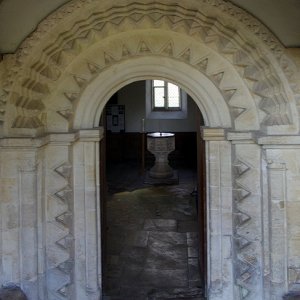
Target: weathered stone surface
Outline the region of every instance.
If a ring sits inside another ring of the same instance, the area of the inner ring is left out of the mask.
[[[178,83],[193,95],[196,105],[201,108],[205,125],[202,136],[205,141],[207,202],[206,206],[208,271],[208,296],[213,299],[256,299],[281,297],[288,287],[292,290],[299,289],[299,272],[300,264],[299,245],[300,229],[299,218],[300,196],[299,115],[300,111],[299,82],[299,53],[284,49],[263,25],[242,10],[223,0],[181,1],[170,0],[165,3],[146,1],[126,1],[76,0],[48,17],[22,45],[17,53],[5,56],[0,64],[0,144],[1,224],[0,228],[1,248],[1,284],[15,278],[25,287],[31,290],[31,299],[50,299],[75,297],[75,300],[98,299],[100,295],[99,278],[101,271],[100,211],[101,205],[98,165],[104,163],[99,156],[99,131],[86,129],[98,127],[101,112],[110,94],[133,80],[158,77]],[[110,221],[117,220],[116,227],[127,226],[127,232],[119,235],[115,233],[116,228],[109,228],[108,235],[115,236],[107,249],[116,249],[111,254],[119,259],[122,255],[137,268],[131,278],[138,278],[140,264],[147,261],[144,250],[153,239],[149,239],[149,233],[185,230],[190,226],[183,222],[195,213],[183,203],[177,208],[167,206],[174,200],[160,194],[166,204],[159,206],[152,197],[149,210],[140,210],[140,199],[130,211],[124,197],[115,205]],[[166,251],[175,257],[181,257],[181,246],[168,237],[168,243],[154,249]],[[187,256],[194,256],[193,242],[188,238]],[[297,66],[286,56],[287,52],[292,52]],[[112,276],[118,277],[124,271],[115,269]],[[180,261],[177,277],[185,271]],[[135,219],[138,212],[146,222]],[[135,237],[129,232],[134,230],[140,231]],[[147,279],[154,277],[154,271],[149,272]],[[159,278],[166,278],[171,274],[167,273]]]
[[[192,251],[198,254],[197,247],[197,234],[195,230],[195,221],[196,215],[195,204],[188,192],[178,198],[174,189],[157,187],[150,190],[137,190],[122,196],[122,201],[120,203],[118,193],[111,199],[108,208],[108,216],[111,211],[115,218],[108,217],[109,236],[107,240],[107,246],[108,258],[105,271],[105,295],[110,296],[114,299],[150,299],[195,298],[202,295],[200,275],[196,256],[193,261],[188,259],[188,253]],[[126,217],[132,213],[131,206],[135,212],[135,222],[140,224],[140,220],[144,220],[144,230],[133,229],[130,224],[130,218]],[[178,222],[183,222],[184,232],[179,232]],[[158,211],[162,212],[159,218],[154,218]],[[190,186],[180,188],[184,190],[189,190]],[[120,222],[122,218],[122,226],[113,224]],[[181,213],[182,208],[190,214]],[[184,214],[184,220],[180,219]]]
[[[28,300],[28,299],[25,294],[20,287],[13,285],[8,285],[10,286],[5,286],[1,288],[0,289],[0,299],[3,300]]]
[[[291,292],[283,296],[283,299],[286,300],[299,300],[300,298],[300,292]]]
[[[178,231],[181,232],[197,232],[198,230],[198,226],[197,220],[190,220],[188,221],[179,221],[178,224]]]
[[[177,229],[177,222],[176,220],[168,219],[170,220],[160,219],[146,219],[145,222],[144,226],[144,230],[153,231],[176,231]]]

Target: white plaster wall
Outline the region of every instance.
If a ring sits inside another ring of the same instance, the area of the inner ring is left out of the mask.
[[[185,119],[173,119],[169,120],[163,119],[150,119],[145,117],[146,113],[145,97],[146,97],[145,85],[145,81],[137,81],[124,87],[118,91],[118,104],[125,104],[125,128],[126,132],[141,132],[142,128],[142,119],[145,119],[145,131],[148,132],[162,131],[167,132],[187,132],[196,131],[196,115],[198,108],[192,99],[188,97],[188,101],[187,116]]]
[[[15,52],[17,48],[24,39],[37,27],[38,23],[53,11],[70,0],[55,0],[47,1],[33,0],[25,1],[13,0],[8,1],[0,1],[0,42],[0,53],[11,53]]]

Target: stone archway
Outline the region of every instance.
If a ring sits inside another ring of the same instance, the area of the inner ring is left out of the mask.
[[[118,2],[113,4],[91,1],[74,1],[48,18],[31,37],[26,40],[15,57],[7,60],[8,75],[3,85],[3,101],[12,104],[3,110],[3,130],[5,135],[20,131],[32,135],[47,131],[67,131],[70,125],[62,123],[61,116],[67,121],[72,120],[76,102],[82,91],[96,75],[108,67],[125,59],[142,55],[161,55],[185,61],[209,76],[216,81],[229,99],[237,90],[235,86],[225,86],[220,82],[231,76],[216,59],[216,54],[224,58],[240,75],[240,79],[247,87],[259,112],[258,116],[260,127],[271,133],[296,132],[298,127],[293,91],[287,80],[292,82],[294,71],[292,64],[285,55],[282,47],[266,28],[239,8],[222,1],[185,2],[185,8],[170,1],[164,4],[148,1],[135,2],[125,6]],[[234,103],[232,110],[239,114],[249,107],[241,107]],[[168,36],[159,43],[153,35],[159,35],[158,30]],[[54,21],[65,17],[58,27]],[[175,41],[176,36],[185,42],[181,44]],[[207,50],[199,50],[200,45]]]
[[[160,57],[150,57],[148,56],[118,64],[118,72],[113,68],[107,70],[110,74],[104,72],[103,77],[99,76],[85,91],[82,95],[83,99],[89,99],[89,103],[82,107],[83,111],[80,111],[81,106],[78,106],[79,113],[79,117],[75,117],[75,125],[77,118],[82,124],[76,126],[80,126],[94,127],[99,121],[99,117],[106,102],[115,91],[129,82],[141,79],[150,78],[157,78],[157,77],[177,83],[192,95],[195,95],[197,103],[202,107],[208,124],[215,122],[215,124],[224,127],[230,126],[231,122],[230,114],[226,107],[221,104],[225,102],[222,95],[215,85],[198,71],[194,70],[182,62],[178,62],[165,58],[166,63],[162,65]],[[225,154],[228,160],[226,166],[228,175],[232,172],[230,167],[231,156],[230,143],[224,140],[223,131],[216,129],[216,136],[210,137],[206,137],[207,140],[217,140],[216,145],[210,147],[219,147],[218,144],[223,144]],[[210,248],[215,248],[221,239],[209,245]],[[212,181],[211,185],[220,188],[220,183]],[[223,187],[227,186],[229,181],[231,180],[229,175],[228,182],[222,181]],[[219,276],[220,268],[215,272],[215,276]],[[226,296],[233,291],[223,291]],[[198,79],[193,82],[193,76]],[[209,158],[212,161],[216,158]],[[108,84],[105,82],[108,78]],[[209,132],[208,128],[205,132]],[[228,202],[228,206],[232,205]],[[217,227],[220,225],[212,225]],[[90,121],[90,124],[85,123]],[[210,286],[211,290],[214,287]],[[101,88],[99,84],[101,81]]]
[[[112,5],[108,1],[88,0],[73,2],[50,17],[23,45],[16,55],[5,60],[3,66],[7,79],[2,86],[1,157],[2,168],[10,171],[8,176],[2,172],[8,203],[3,203],[2,209],[15,215],[19,225],[4,228],[5,234],[14,234],[15,238],[5,249],[6,270],[4,281],[12,280],[20,283],[33,299],[98,299],[101,291],[100,223],[99,175],[96,167],[99,163],[99,143],[102,129],[96,128],[104,105],[112,94],[121,87],[135,80],[157,77],[172,81],[184,88],[194,99],[203,114],[206,126],[203,130],[207,157],[208,291],[208,299],[262,299],[269,296],[278,299],[298,280],[299,268],[297,254],[290,264],[285,258],[289,249],[275,246],[292,240],[286,232],[286,191],[293,195],[294,187],[286,184],[286,176],[298,176],[297,169],[288,174],[286,165],[294,165],[287,157],[291,154],[295,155],[300,139],[292,135],[298,133],[299,122],[292,82],[291,63],[286,57],[282,48],[273,36],[258,22],[241,10],[223,1],[185,1],[185,8],[170,0],[163,4],[151,1],[134,1],[125,6],[118,0]],[[33,242],[29,245],[26,241],[29,237]],[[278,135],[285,135],[281,142]],[[59,19],[59,26],[53,24]]]

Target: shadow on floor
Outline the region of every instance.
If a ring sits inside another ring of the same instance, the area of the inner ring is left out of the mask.
[[[108,187],[106,235],[106,255],[104,271],[104,294],[103,299],[119,300],[190,299],[202,299],[202,280],[198,265],[198,228],[195,195],[195,172],[187,169],[178,170],[179,176],[179,184],[175,185],[152,186],[144,184],[143,177],[139,175],[139,170],[132,165],[120,164],[108,172]]]

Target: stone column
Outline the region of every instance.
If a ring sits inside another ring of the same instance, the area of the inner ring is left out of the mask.
[[[263,255],[262,244],[263,242],[262,219],[263,214],[261,178],[261,161],[262,149],[255,141],[251,132],[227,132],[227,138],[232,141],[233,153],[232,169],[233,177],[233,205],[234,257],[234,271],[236,295],[236,299],[246,299],[250,300],[263,299],[263,278],[262,273]]]
[[[286,165],[283,163],[277,163],[269,159],[268,164],[268,202],[270,214],[269,219],[269,243],[270,251],[269,249],[270,261],[270,300],[278,300],[282,299],[283,291],[287,291],[287,254],[286,231]]]
[[[80,130],[76,135],[76,141],[73,147],[73,160],[74,170],[73,174],[74,186],[74,215],[75,267],[74,271],[75,289],[75,294],[72,299],[81,300],[99,300],[101,293],[101,239],[100,216],[99,167],[99,142],[102,137],[103,131],[98,130]]]
[[[23,138],[13,139],[0,139],[0,185],[1,189],[0,194],[0,255],[1,259],[0,264],[0,285],[7,286],[14,284],[22,288],[30,299],[38,299],[38,275],[37,238],[37,173],[36,150],[37,144],[35,140]]]
[[[38,239],[38,272],[40,277],[39,286],[39,299],[73,299],[74,281],[73,275],[74,263],[74,230],[73,226],[74,218],[74,210],[73,191],[71,146],[74,141],[74,133],[61,133],[59,134],[51,134],[41,139],[41,144],[38,153],[37,162],[38,160],[38,188],[37,225],[38,231],[37,235]]]
[[[202,131],[202,138],[206,141],[207,191],[207,271],[208,299],[215,299],[222,300],[235,299],[234,295],[233,274],[233,257],[232,255],[233,251],[232,244],[233,246],[232,197],[231,156],[231,143],[225,140],[225,129],[204,128]]]
[[[292,294],[300,292],[300,217],[300,191],[299,187],[300,179],[300,136],[267,136],[258,138],[258,142],[264,149],[266,165],[266,169],[265,173],[267,178],[265,192],[265,202],[268,203],[268,213],[264,222],[265,232],[268,239],[264,246],[265,256],[265,277],[266,295],[266,299],[277,300],[281,299],[286,293]]]

